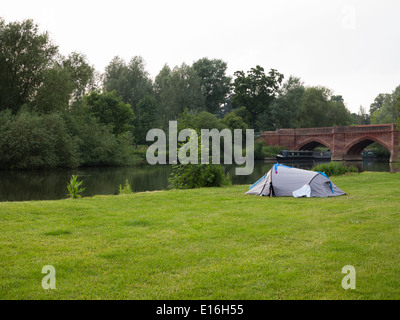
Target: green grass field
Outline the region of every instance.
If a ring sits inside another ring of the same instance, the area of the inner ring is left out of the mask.
[[[0,299],[7,299],[400,299],[400,174],[380,173],[361,173],[331,178],[348,195],[334,198],[269,198],[245,195],[248,186],[153,192],[116,196],[98,196],[76,200],[42,201],[11,203],[0,203]],[[41,271],[44,265],[53,265],[56,271],[56,290],[44,290],[41,285],[44,275]],[[341,284],[344,275],[341,271],[347,264],[356,268],[356,289],[343,290]]]

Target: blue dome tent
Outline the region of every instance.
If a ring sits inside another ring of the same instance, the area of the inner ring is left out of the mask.
[[[263,196],[274,196],[307,197],[332,197],[347,194],[339,188],[322,172],[318,172],[300,169],[286,166],[276,163],[266,174],[251,186],[246,194],[249,194]]]

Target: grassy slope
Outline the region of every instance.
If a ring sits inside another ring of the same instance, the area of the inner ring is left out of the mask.
[[[0,298],[5,299],[400,299],[400,203],[399,190],[400,174],[378,173],[364,173],[333,178],[334,182],[349,195],[341,197],[324,199],[269,198],[245,195],[248,186],[140,193],[122,196],[100,196],[75,200],[10,203],[0,203]],[[57,290],[43,290],[40,284],[44,275],[41,271],[44,265],[53,265],[56,270]],[[354,265],[357,273],[356,290],[343,290],[341,268],[346,265]]]

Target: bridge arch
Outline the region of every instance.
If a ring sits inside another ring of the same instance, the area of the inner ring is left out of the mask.
[[[315,149],[318,145],[323,145],[329,148],[329,150],[332,150],[333,149],[331,144],[325,140],[319,138],[313,137],[308,139],[307,139],[297,144],[296,149],[297,150],[311,150]]]
[[[384,147],[392,154],[391,148],[383,141],[376,137],[369,135],[365,136],[363,136],[358,138],[354,140],[345,147],[343,155],[345,159],[349,159],[354,158],[361,157],[361,152],[371,144],[375,142],[383,146]]]

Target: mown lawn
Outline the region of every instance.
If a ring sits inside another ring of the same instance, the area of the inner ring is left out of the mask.
[[[72,200],[0,203],[0,299],[400,299],[400,174],[380,173],[364,173],[331,178],[348,195],[335,198],[269,198],[245,195],[249,186],[153,192],[116,196],[101,196]],[[44,275],[41,271],[44,265],[52,265],[56,270],[56,290],[44,290],[41,285]],[[341,284],[344,275],[340,272],[347,264],[356,268],[356,289],[343,290]]]

